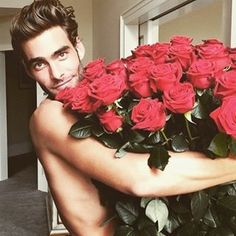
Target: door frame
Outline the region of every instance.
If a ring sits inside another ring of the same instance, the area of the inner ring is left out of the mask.
[[[158,26],[153,23],[153,19],[160,17],[169,13],[184,6],[188,6],[187,11],[191,11],[192,8],[201,7],[210,3],[214,2],[216,0],[158,0],[160,1],[152,0],[143,0],[126,11],[120,16],[120,58],[129,56],[134,48],[138,46],[139,40],[139,25],[143,23],[147,24],[146,38],[145,43],[149,44],[153,43],[157,41],[158,31]],[[224,3],[228,5],[228,9],[225,14],[227,23],[229,23],[224,25],[229,27],[224,31],[227,35],[227,40],[231,47],[236,47],[236,0],[226,0]]]

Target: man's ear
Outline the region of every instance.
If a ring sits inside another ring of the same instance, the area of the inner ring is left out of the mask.
[[[76,46],[75,47],[79,55],[81,61],[84,57],[85,53],[85,48],[83,44],[79,38],[78,36],[76,39]]]

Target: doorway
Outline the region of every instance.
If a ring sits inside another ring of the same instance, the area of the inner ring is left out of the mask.
[[[15,158],[21,158],[25,156],[26,154],[33,153],[33,149],[29,132],[29,119],[36,107],[36,85],[34,81],[28,77],[24,70],[24,69],[17,59],[13,51],[5,51],[5,57],[6,79],[6,103],[7,125],[7,138],[8,156],[8,160]],[[19,162],[24,162],[23,159]]]

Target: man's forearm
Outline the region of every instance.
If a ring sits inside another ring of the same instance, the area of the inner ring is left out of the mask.
[[[224,158],[220,158],[213,160],[208,158],[203,154],[196,152],[185,152],[181,153],[171,153],[171,157],[164,171],[160,173],[154,173],[150,179],[143,182],[146,183],[140,183],[139,189],[140,189],[139,195],[144,196],[166,196],[171,195],[182,194],[197,191],[220,184],[236,180],[236,158],[232,157]]]

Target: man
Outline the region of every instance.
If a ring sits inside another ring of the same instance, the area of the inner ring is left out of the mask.
[[[109,215],[109,210],[100,204],[98,191],[90,179],[96,179],[122,192],[136,196],[162,196],[195,191],[236,179],[236,160],[232,157],[223,159],[211,160],[198,153],[191,152],[179,153],[172,153],[169,162],[164,171],[156,169],[150,169],[147,165],[148,154],[127,153],[126,157],[118,160],[113,158],[115,150],[109,149],[91,138],[83,140],[76,140],[68,135],[68,131],[76,119],[73,114],[63,108],[63,104],[52,99],[58,92],[66,87],[73,87],[78,83],[81,70],[80,60],[84,53],[84,48],[77,35],[77,25],[74,19],[73,9],[62,6],[58,0],[35,1],[30,5],[23,8],[21,12],[14,18],[11,29],[12,43],[14,49],[22,61],[28,74],[41,85],[41,86],[49,95],[47,99],[41,103],[32,116],[30,123],[30,130],[37,154],[44,168],[52,194],[64,224],[72,235],[93,236],[109,236],[114,234],[114,222],[101,226]]]

